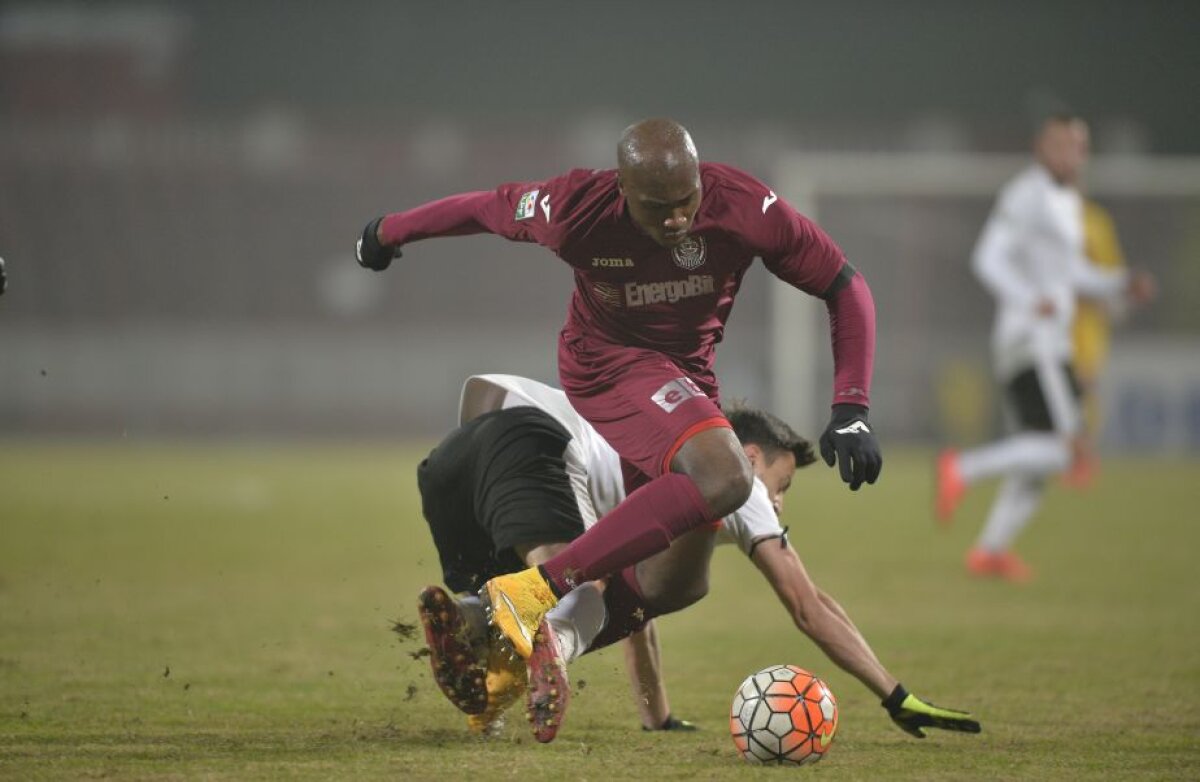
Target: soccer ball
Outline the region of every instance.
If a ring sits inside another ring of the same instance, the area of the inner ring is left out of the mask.
[[[748,762],[761,764],[798,765],[817,762],[826,754],[837,728],[838,716],[836,700],[826,684],[808,671],[792,665],[775,665],[758,672],[746,678],[734,695],[730,717],[730,727],[733,740],[741,756]]]

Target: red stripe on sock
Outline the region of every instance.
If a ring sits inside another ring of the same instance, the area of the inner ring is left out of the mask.
[[[697,422],[684,431],[675,441],[667,453],[662,463],[662,472],[666,474],[671,472],[671,462],[687,440],[702,431],[713,428],[721,427],[733,429],[731,425],[725,416],[717,416]]]

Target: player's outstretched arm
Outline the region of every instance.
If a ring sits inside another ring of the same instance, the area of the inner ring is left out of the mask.
[[[865,639],[837,601],[815,586],[791,545],[774,545],[772,540],[754,548],[753,559],[773,587],[800,630],[810,637],[835,664],[855,677],[882,699],[883,705],[894,722],[915,737],[924,738],[923,727],[974,733],[980,732],[980,725],[969,713],[941,708],[923,701],[910,693],[881,664]]]
[[[866,641],[836,602],[818,589],[811,579],[794,549],[788,544],[777,545],[773,539],[755,547],[752,559],[771,585],[799,629],[812,640],[838,666],[858,679],[881,699],[894,689],[898,682],[881,664]]]
[[[386,269],[394,258],[399,257],[401,245],[432,237],[467,235],[488,232],[500,233],[499,217],[506,209],[504,198],[500,191],[476,191],[451,196],[424,204],[412,209],[375,218],[364,229],[357,243],[356,258],[363,267],[378,271]]]
[[[555,251],[560,236],[552,218],[559,218],[550,191],[570,187],[570,174],[544,182],[517,182],[503,184],[493,190],[461,193],[426,203],[411,209],[377,218],[367,225],[358,241],[357,258],[361,266],[379,271],[387,267],[403,245],[430,238],[490,233],[514,241],[539,243]]]
[[[690,722],[673,717],[662,674],[661,653],[655,623],[650,620],[643,629],[628,636],[623,643],[626,666],[643,730],[694,730],[695,726]]]

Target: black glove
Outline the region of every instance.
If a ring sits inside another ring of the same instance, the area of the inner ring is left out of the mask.
[[[669,715],[660,726],[653,728],[642,726],[642,731],[683,731],[687,732],[694,731],[698,729],[695,724],[685,720],[681,720]]]
[[[0,296],[5,292],[7,281],[4,262],[3,258],[0,258]]]
[[[922,728],[937,728],[952,731],[971,733],[981,733],[981,725],[969,713],[960,711],[941,708],[926,702],[907,692],[903,686],[898,684],[891,694],[881,702],[891,718],[901,729],[918,738],[925,738]]]
[[[865,406],[854,404],[834,404],[832,410],[831,420],[819,440],[820,452],[825,462],[831,467],[837,462],[841,477],[856,492],[864,482],[873,484],[879,476],[883,462],[879,444],[867,423],[868,410]]]
[[[388,268],[393,259],[402,256],[398,246],[384,245],[379,242],[377,230],[384,217],[378,217],[370,222],[364,229],[356,245],[356,255],[358,263],[363,267],[377,271],[382,271]]]

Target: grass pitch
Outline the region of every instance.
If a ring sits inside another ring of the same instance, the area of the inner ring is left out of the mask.
[[[1056,489],[1020,545],[1040,577],[1024,589],[965,578],[960,561],[986,510],[992,486],[969,497],[956,528],[943,533],[929,521],[929,454],[890,452],[882,483],[852,495],[821,465],[798,475],[785,514],[794,542],[818,582],[842,602],[884,661],[912,690],[939,704],[973,710],[985,726],[981,736],[936,734],[917,742],[896,729],[863,686],[833,667],[791,624],[754,568],[732,549],[718,550],[710,596],[699,606],[660,622],[673,711],[703,727],[693,734],[645,734],[638,729],[618,649],[588,657],[572,669],[576,696],[557,742],[536,746],[517,713],[500,740],[474,741],[432,683],[419,632],[407,639],[390,631],[392,621],[415,624],[414,594],[440,573],[419,509],[413,471],[424,449],[372,447],[0,443],[0,777],[24,779],[760,779],[796,774],[827,779],[1200,779],[1200,527],[1195,506],[1200,467],[1196,462],[1108,461],[1100,484],[1087,495]],[[786,770],[750,767],[735,756],[725,719],[733,690],[747,673],[780,661],[808,667],[827,679],[840,701],[841,725],[829,757],[816,767]]]

